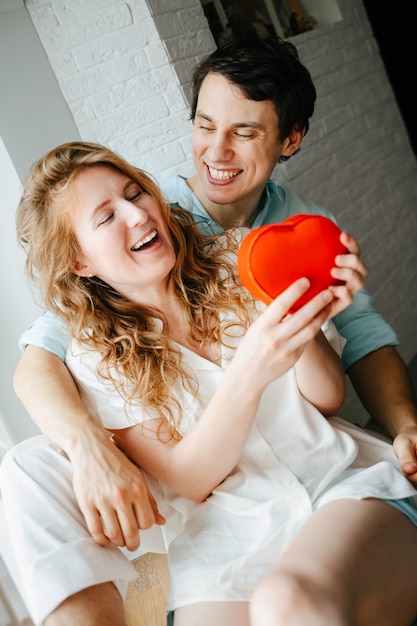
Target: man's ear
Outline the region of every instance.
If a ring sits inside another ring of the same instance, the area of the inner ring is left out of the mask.
[[[300,149],[305,133],[305,129],[297,130],[293,129],[288,137],[285,138],[282,142],[282,149],[281,156],[288,157],[292,156],[296,152]]]

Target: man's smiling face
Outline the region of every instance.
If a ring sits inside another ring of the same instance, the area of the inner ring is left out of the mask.
[[[192,143],[193,157],[199,179],[198,194],[203,204],[211,203],[247,207],[252,203],[252,208],[256,208],[265,186],[281,154],[282,146],[279,140],[278,117],[271,100],[255,101],[248,99],[237,86],[231,83],[219,73],[209,73],[204,80],[199,93],[195,117]]]

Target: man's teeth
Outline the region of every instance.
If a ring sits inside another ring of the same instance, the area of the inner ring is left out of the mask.
[[[231,179],[238,175],[239,174],[239,170],[230,171],[224,170],[218,170],[213,168],[207,165],[209,173],[212,178],[219,180],[226,180]]]
[[[132,251],[136,251],[138,250],[151,241],[155,238],[157,234],[157,233],[156,229],[152,232],[148,236],[141,240],[131,248]]]

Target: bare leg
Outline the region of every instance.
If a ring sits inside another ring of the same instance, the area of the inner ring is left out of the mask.
[[[203,602],[176,609],[174,617],[174,626],[214,626],[249,626],[249,622],[248,603],[236,602]]]
[[[126,626],[123,601],[115,586],[110,582],[87,588],[71,596],[59,605],[44,621],[44,626]]]
[[[275,567],[256,588],[250,608],[251,626],[368,626],[375,624],[379,626],[410,626],[417,613],[417,530],[407,517],[393,507],[379,500],[348,500],[344,499],[328,504],[317,510],[301,530]]]

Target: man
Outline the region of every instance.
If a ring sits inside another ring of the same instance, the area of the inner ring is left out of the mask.
[[[51,516],[62,519],[63,530],[47,553],[47,538],[42,542],[42,524],[35,528],[28,511],[26,524],[20,513],[23,504],[18,501],[9,516],[15,537],[27,536],[31,526],[39,544],[30,562],[30,556],[22,555],[30,572],[26,584],[35,600],[42,595],[51,563],[67,558],[73,567],[83,570],[92,557],[75,548],[78,531],[91,550],[100,549],[100,566],[89,568],[84,578],[63,578],[61,588],[36,609],[37,619],[49,626],[80,624],[122,625],[121,600],[111,581],[132,576],[125,557],[114,553],[114,545],[135,550],[139,544],[138,528],[148,528],[153,521],[162,522],[146,497],[146,487],[139,472],[117,449],[80,400],[75,386],[64,364],[67,339],[62,323],[46,313],[22,338],[23,343],[28,344],[16,371],[15,390],[37,425],[66,455],[60,455],[49,445],[24,442],[8,458],[6,470],[21,494],[29,481],[31,493],[49,507],[52,494]],[[188,180],[176,176],[164,189],[168,199],[193,213],[202,228],[217,231],[239,225],[252,227],[281,221],[297,213],[318,213],[333,218],[329,212],[298,196],[288,188],[276,186],[269,178],[276,164],[293,156],[300,148],[314,108],[315,89],[308,71],[300,62],[292,43],[271,39],[264,41],[239,42],[221,47],[196,68],[192,112],[194,125],[192,145],[196,174]],[[403,471],[417,485],[417,406],[406,368],[395,349],[397,340],[393,331],[375,310],[371,298],[361,290],[349,308],[334,319],[339,331],[348,340],[343,354],[345,367],[364,405],[373,417],[391,434]],[[359,284],[366,271],[358,256],[359,251],[355,240],[344,233],[343,242],[352,254],[343,256],[332,272],[334,278]],[[75,525],[71,520],[71,538],[67,532],[68,508],[73,520],[81,510]],[[62,502],[60,482],[65,482],[66,504]],[[88,543],[88,532],[94,538],[94,546]],[[6,502],[6,509],[12,510],[11,497]],[[140,511],[145,521],[139,522]]]

